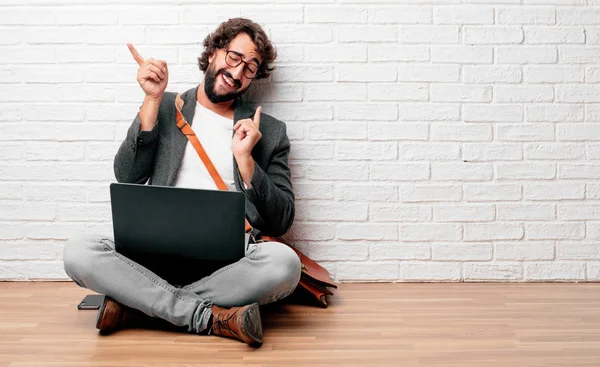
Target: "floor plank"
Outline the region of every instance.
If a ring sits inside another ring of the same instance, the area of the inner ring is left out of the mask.
[[[229,366],[247,365],[256,366],[304,365],[319,366],[427,366],[432,367],[529,366],[600,366],[600,284],[544,283],[462,283],[342,284],[327,309],[295,304],[278,304],[261,309],[265,333],[265,343],[260,349],[254,349],[239,342],[212,336],[201,336],[165,330],[129,329],[107,336],[100,336],[94,328],[96,311],[77,311],[76,306],[83,296],[90,293],[70,282],[0,282],[0,367],[19,367],[57,366],[64,367],[151,366],[192,366],[196,365]]]

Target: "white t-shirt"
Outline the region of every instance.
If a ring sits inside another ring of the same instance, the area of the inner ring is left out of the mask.
[[[204,107],[200,103],[196,103],[196,107],[192,127],[207,154],[218,172],[231,191],[237,191],[234,184],[233,171],[233,155],[231,150],[231,146],[233,134],[233,120],[224,117],[215,113]],[[193,188],[200,189],[218,189],[203,163],[192,145],[188,140],[181,165],[179,169],[175,183],[175,187]]]

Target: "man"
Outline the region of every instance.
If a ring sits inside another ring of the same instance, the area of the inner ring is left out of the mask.
[[[185,286],[172,285],[148,269],[116,252],[113,240],[105,235],[70,239],[64,249],[65,271],[77,284],[107,296],[99,312],[97,326],[104,334],[122,328],[134,320],[150,316],[199,334],[211,334],[235,338],[253,345],[261,345],[263,338],[258,305],[274,302],[292,293],[299,281],[301,271],[298,256],[287,246],[275,242],[251,243],[243,259]],[[287,161],[290,147],[285,124],[269,116],[242,104],[239,99],[255,79],[267,77],[272,69],[270,65],[276,57],[276,51],[259,25],[247,19],[237,18],[223,23],[204,40],[204,51],[198,60],[200,69],[206,73],[199,87],[184,92],[182,113],[194,130],[224,181],[231,189],[243,192],[246,197],[246,216],[251,225],[268,235],[280,236],[292,226],[294,214],[294,198]],[[119,182],[208,189],[217,189],[196,152],[175,123],[175,93],[165,93],[168,80],[168,66],[164,60],[145,59],[129,44],[130,51],[139,65],[137,80],[145,93],[144,102],[114,160],[115,175]]]

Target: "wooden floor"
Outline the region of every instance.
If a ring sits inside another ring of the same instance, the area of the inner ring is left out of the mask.
[[[121,331],[109,336],[100,336],[94,326],[97,311],[78,311],[75,306],[88,291],[69,282],[27,283],[0,282],[0,366],[20,367],[53,366],[59,367],[112,366],[186,366],[199,365],[222,366],[244,365],[263,366],[305,365],[310,366],[461,366],[545,366],[600,366],[600,284],[490,284],[486,283],[398,284],[343,284],[327,309],[291,304],[281,304],[261,310],[266,340],[261,348],[254,349],[236,341],[212,336],[201,336],[171,331],[134,329]]]

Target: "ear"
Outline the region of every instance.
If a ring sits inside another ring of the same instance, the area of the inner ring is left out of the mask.
[[[215,50],[208,58],[208,62],[210,65],[215,58],[218,51],[219,50]]]

